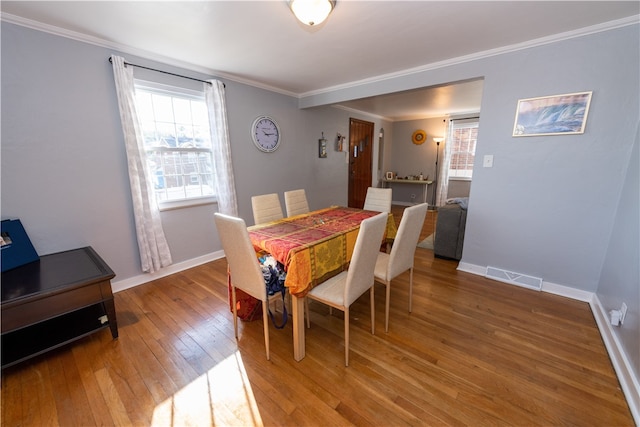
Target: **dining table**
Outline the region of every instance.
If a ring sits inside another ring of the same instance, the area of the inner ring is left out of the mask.
[[[254,248],[258,254],[270,254],[283,265],[286,273],[285,285],[291,296],[291,313],[292,317],[294,360],[299,361],[305,357],[304,304],[305,295],[315,286],[348,269],[361,223],[365,219],[376,215],[381,212],[339,206],[334,206],[310,212],[248,227],[249,236]],[[392,244],[397,232],[393,214],[389,213],[381,248],[385,243]]]

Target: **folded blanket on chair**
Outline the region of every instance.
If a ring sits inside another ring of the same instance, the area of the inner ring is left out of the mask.
[[[446,203],[449,204],[459,204],[461,209],[467,210],[468,206],[468,197],[460,197],[456,198],[452,198],[447,200]]]

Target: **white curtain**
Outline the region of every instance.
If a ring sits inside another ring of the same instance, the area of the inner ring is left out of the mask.
[[[438,165],[439,171],[436,192],[436,206],[439,207],[445,205],[448,197],[449,174],[449,170],[451,159],[451,145],[449,135],[451,134],[450,129],[446,129],[444,144],[440,143],[445,147],[440,147],[442,151],[441,153],[442,157],[441,163]]]
[[[210,84],[204,83],[205,100],[208,111],[212,145],[213,151],[213,167],[216,184],[216,192],[218,203],[218,212],[234,216],[238,216],[237,202],[232,164],[225,98],[224,84],[216,80],[210,80]]]
[[[129,178],[134,210],[134,217],[142,270],[151,273],[172,264],[171,254],[162,227],[159,209],[156,202],[152,183],[148,181],[147,166],[144,154],[143,137],[139,124],[135,104],[135,93],[133,73],[132,67],[126,67],[124,58],[113,55],[111,58],[113,67],[115,83],[128,161]]]

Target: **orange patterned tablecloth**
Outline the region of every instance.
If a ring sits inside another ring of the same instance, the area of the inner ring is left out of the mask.
[[[256,251],[268,252],[284,265],[287,276],[285,283],[292,295],[303,297],[311,288],[344,270],[348,267],[358,233],[361,221],[380,213],[353,208],[339,207],[331,207],[305,214],[268,223],[248,227],[250,238]],[[389,213],[385,235],[386,242],[390,242],[395,238],[397,231],[393,215]]]

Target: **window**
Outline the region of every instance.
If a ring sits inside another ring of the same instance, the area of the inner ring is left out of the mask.
[[[166,202],[191,201],[214,196],[214,180],[212,164],[212,150],[207,109],[203,94],[176,88],[167,88],[149,84],[136,83],[136,106],[143,133],[147,164],[152,175],[149,179],[154,183],[156,199],[160,205],[167,206]]]
[[[472,177],[476,146],[478,127],[478,121],[474,119],[473,121],[468,120],[452,121],[450,129],[451,157],[449,168],[449,179],[471,179]]]

